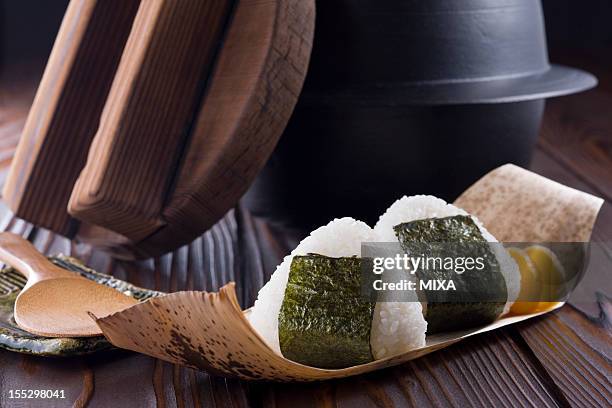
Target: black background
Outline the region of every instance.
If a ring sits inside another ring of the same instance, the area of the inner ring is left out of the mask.
[[[605,60],[610,59],[612,48],[612,2],[608,0],[543,0],[551,62],[570,63],[577,67],[589,68],[583,64],[585,59]],[[67,0],[0,0],[0,47],[1,67],[5,69],[10,66],[24,67],[40,75],[52,46],[64,12],[68,2]],[[574,57],[568,62],[568,55]],[[122,1],[120,0],[104,0],[108,1]]]

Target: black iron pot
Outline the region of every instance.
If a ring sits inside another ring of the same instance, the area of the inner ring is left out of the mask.
[[[549,64],[540,3],[535,0],[430,0],[426,1],[322,0],[317,3],[317,24],[310,70],[298,105],[274,154],[245,197],[244,202],[255,213],[301,227],[311,227],[322,224],[335,217],[351,216],[373,223],[385,208],[401,195],[432,194],[450,201],[488,171],[507,162],[527,167],[536,140],[546,98],[581,91],[597,84],[593,76],[580,70]]]

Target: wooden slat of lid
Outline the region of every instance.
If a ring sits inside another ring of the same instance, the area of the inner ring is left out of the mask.
[[[85,162],[90,144],[97,129],[101,113],[140,1],[136,0],[126,0],[119,2],[110,2],[102,0],[72,0],[69,4],[33,104],[30,110],[2,196],[17,216],[65,235],[70,233],[74,223],[69,216],[66,209],[73,186]]]
[[[69,212],[78,219],[104,227],[137,242],[154,232],[165,224],[161,217],[162,207],[193,119],[197,110],[203,89],[232,5],[230,0],[209,1],[193,0],[148,0],[141,3],[103,113],[99,128],[89,152],[87,163],[77,181],[69,203]]]
[[[314,0],[241,0],[236,9],[201,109],[172,194],[162,214],[167,225],[138,245],[139,250],[151,255],[160,254],[189,242],[211,226],[236,204],[267,160],[281,135],[297,101],[307,70],[313,40],[315,9]]]

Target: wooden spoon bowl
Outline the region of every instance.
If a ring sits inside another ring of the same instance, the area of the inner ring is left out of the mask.
[[[77,274],[56,266],[35,249],[31,243],[17,235],[5,232],[0,234],[0,260],[12,266],[27,277],[28,281],[16,300],[14,314],[16,323],[24,330],[41,336],[52,337],[83,337],[101,335],[101,331],[89,314],[97,316],[106,316],[134,305],[139,301],[114,289],[86,279]]]

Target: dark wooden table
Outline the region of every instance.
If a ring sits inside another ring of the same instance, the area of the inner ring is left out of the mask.
[[[125,352],[105,353],[84,358],[50,359],[0,351],[0,406],[82,406],[97,407],[176,406],[180,407],[203,406],[341,407],[446,406],[612,406],[611,366],[612,352],[612,305],[609,285],[612,280],[612,86],[605,72],[597,72],[604,81],[596,91],[548,101],[541,137],[533,158],[532,170],[568,185],[603,197],[607,200],[596,225],[593,239],[604,243],[602,256],[596,258],[580,288],[580,295],[559,310],[543,317],[476,337],[407,364],[354,378],[310,384],[249,383],[221,378],[166,363],[146,356]],[[46,253],[64,252],[81,258],[93,267],[139,285],[165,291],[188,289],[214,290],[229,280],[236,280],[243,307],[252,304],[258,289],[268,278],[277,263],[298,241],[300,233],[282,230],[251,216],[240,208],[232,212],[217,226],[190,245],[158,259],[135,263],[120,262],[14,218],[6,209],[1,208],[0,228],[24,234]],[[0,180],[4,177],[33,95],[33,83],[5,79],[0,88]],[[65,389],[66,400],[16,402],[7,398],[9,389]]]

